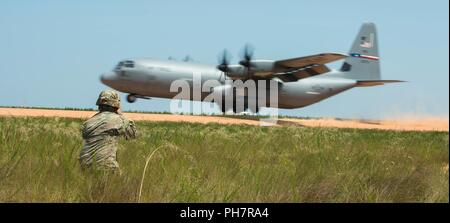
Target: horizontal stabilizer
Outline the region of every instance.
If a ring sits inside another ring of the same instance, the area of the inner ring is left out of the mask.
[[[367,87],[372,86],[383,85],[387,83],[397,83],[404,82],[406,81],[396,80],[360,80],[358,81],[357,82],[357,87]]]

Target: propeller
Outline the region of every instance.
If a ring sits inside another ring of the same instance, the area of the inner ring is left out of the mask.
[[[247,43],[241,51],[241,62],[240,60],[239,64],[247,68],[248,70],[251,66],[251,60],[253,56],[254,52],[254,47],[248,43]]]
[[[225,49],[224,49],[220,55],[219,53],[218,59],[219,65],[216,67],[223,72],[228,72],[228,66],[230,62],[231,58],[231,55],[229,51]]]

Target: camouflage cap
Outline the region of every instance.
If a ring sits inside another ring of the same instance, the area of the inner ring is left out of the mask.
[[[96,105],[108,105],[116,108],[120,108],[120,99],[119,95],[116,91],[110,90],[105,90],[101,92],[97,100]]]

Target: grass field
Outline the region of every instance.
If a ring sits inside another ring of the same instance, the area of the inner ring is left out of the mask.
[[[83,120],[62,118],[16,118],[0,117],[0,202],[7,202],[304,202],[449,202],[449,132],[405,132],[350,129],[289,127],[266,127],[233,125],[151,122],[136,122],[141,136],[135,141],[121,141],[118,157],[124,174],[108,176],[84,172],[79,167],[77,160],[82,144],[79,128]],[[143,173],[147,159],[148,165]]]

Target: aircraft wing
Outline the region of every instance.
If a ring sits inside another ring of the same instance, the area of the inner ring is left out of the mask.
[[[284,82],[292,82],[301,79],[317,75],[329,72],[330,71],[328,67],[322,64],[320,65],[313,65],[300,68],[294,70],[290,70],[283,72],[274,73],[271,77],[276,77],[280,79]]]
[[[283,67],[290,68],[296,68],[305,67],[311,65],[319,65],[329,63],[334,61],[343,59],[347,57],[347,55],[335,53],[322,53],[324,54],[320,54],[308,56],[289,59],[276,61],[276,65]]]
[[[323,53],[320,54],[308,56],[289,59],[276,61],[275,64],[277,68],[278,72],[273,73],[270,77],[276,77],[280,78],[283,82],[290,82],[309,77],[329,72],[331,70],[324,64],[328,63],[346,58],[347,55],[335,53]]]

